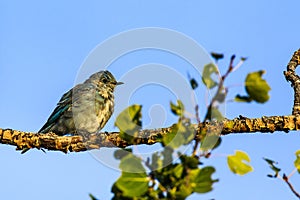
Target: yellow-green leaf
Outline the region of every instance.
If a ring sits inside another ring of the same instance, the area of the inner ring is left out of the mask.
[[[212,107],[211,110],[211,115],[210,119],[217,119],[215,120],[220,121],[224,119],[223,115],[222,114],[219,110],[218,108]]]
[[[91,194],[89,194],[89,196],[91,199],[92,200],[98,200],[96,197]]]
[[[248,74],[245,81],[245,88],[250,98],[259,103],[264,103],[269,100],[269,96],[268,92],[269,92],[271,88],[270,87],[266,81],[265,79],[262,79],[262,75],[266,72],[262,70],[259,71],[251,73]]]
[[[230,170],[234,173],[240,175],[244,175],[252,171],[253,171],[253,167],[248,164],[250,161],[250,160],[249,156],[245,152],[237,150],[234,155],[229,155],[227,158],[227,162]]]
[[[118,116],[115,122],[115,126],[116,126],[119,128],[120,132],[120,137],[126,140],[127,141],[131,142],[134,137],[141,128],[142,123],[141,119],[142,115],[141,112],[142,106],[140,105],[135,104],[133,105],[132,105],[123,110]]]
[[[176,178],[180,178],[182,174],[183,170],[183,165],[181,164],[179,164],[175,166],[173,170],[174,174]]]
[[[162,139],[164,146],[168,146],[172,148],[173,149],[175,149],[179,147],[184,144],[184,138],[182,134],[180,134],[178,130],[179,130],[178,125],[179,124],[173,125],[172,131],[169,133],[163,136],[163,141]]]
[[[189,143],[190,143],[190,141],[194,139],[194,132],[192,128],[193,127],[185,126],[180,120],[178,123],[173,125],[172,128],[171,132],[167,133],[169,134],[164,135],[162,141],[164,146],[168,146],[172,148],[173,149],[175,149],[181,146],[181,145],[185,145]]]
[[[219,129],[218,128],[214,134],[213,132],[206,134],[206,135],[202,142],[201,143],[200,149],[203,151],[209,151],[213,149],[214,149],[220,145],[221,141],[220,135],[218,134],[222,131]]]
[[[298,173],[300,173],[300,150],[297,150],[295,153],[296,157],[296,161],[295,159],[294,164],[297,169]]]
[[[218,70],[215,64],[211,63],[210,63],[206,65],[205,64],[202,75],[202,79],[203,83],[207,86],[207,88],[211,89],[219,84],[211,78],[211,76],[213,73],[217,74],[218,72]]]
[[[144,194],[148,189],[149,179],[148,181],[147,175],[143,166],[141,163],[141,159],[137,157],[130,153],[122,159],[120,165],[120,169],[122,170],[122,174],[120,178],[116,181],[115,185],[122,191],[124,196],[131,197],[138,197]]]
[[[182,115],[183,117],[184,111],[184,107],[183,103],[179,100],[177,100],[177,105],[172,103],[171,101],[170,103],[171,111],[176,115],[181,117]]]

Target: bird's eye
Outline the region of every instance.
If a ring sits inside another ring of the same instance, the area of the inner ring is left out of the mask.
[[[108,83],[108,79],[104,78],[103,77],[102,81],[104,84]]]

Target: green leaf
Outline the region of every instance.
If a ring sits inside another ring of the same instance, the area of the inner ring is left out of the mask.
[[[179,147],[185,143],[183,142],[184,138],[183,135],[179,134],[178,133],[178,128],[175,128],[173,125],[172,131],[165,135],[163,137],[162,141],[164,146],[167,146],[173,149],[175,149]]]
[[[188,186],[190,185],[186,184],[180,184],[179,189],[180,190],[176,191],[176,197],[172,199],[185,199],[192,194],[193,190],[194,189]]]
[[[248,103],[252,101],[252,100],[253,99],[248,96],[242,96],[238,94],[238,96],[237,94],[234,100],[234,101],[239,102],[247,102]]]
[[[274,165],[279,163],[277,163],[277,162],[267,158],[263,158],[269,165],[271,169],[275,172],[275,175],[268,175],[268,177],[277,177],[279,172],[282,170]]]
[[[224,119],[224,117],[221,112],[220,112],[218,108],[212,107],[211,114],[211,119],[217,119],[215,120],[220,121]]]
[[[201,143],[200,149],[203,151],[207,152],[208,151],[215,149],[220,145],[222,141],[220,135],[218,134],[221,132],[221,128],[220,130],[215,130],[219,133],[215,133],[208,134],[206,135]]]
[[[181,164],[177,164],[174,168],[173,170],[175,177],[179,179],[179,177],[180,179],[183,171],[183,165]]]
[[[198,87],[198,83],[194,78],[190,78],[190,84],[193,90],[194,90]]]
[[[217,132],[206,134],[206,135],[201,143],[200,149],[203,151],[208,151],[213,149],[217,147],[218,145],[219,147],[220,142],[221,142],[219,133],[221,132],[221,128],[220,130],[214,130]]]
[[[133,173],[123,172],[120,178],[117,180],[116,185],[123,193],[124,196],[131,197],[138,197],[146,193],[148,189],[148,180],[146,174],[147,173]]]
[[[224,54],[213,52],[211,52],[211,56],[217,61],[220,59],[223,59],[224,58]]]
[[[180,155],[180,159],[182,164],[190,169],[197,169],[199,164],[200,164],[199,160],[194,156],[189,156],[182,154],[183,155],[179,154]]]
[[[246,61],[247,59],[247,57],[241,57],[241,61]]]
[[[127,153],[129,154],[127,155],[121,159],[120,165],[119,167],[122,171],[138,173],[142,173],[146,171],[141,163],[141,159],[135,156],[131,153]]]
[[[195,169],[191,171],[191,185],[194,191],[194,192],[201,193],[206,193],[212,190],[212,187],[213,183],[219,181],[217,180],[213,180],[211,177],[215,170],[213,167],[208,166],[201,169]]]
[[[295,159],[294,164],[299,174],[300,172],[300,150],[297,150],[295,153],[296,157],[296,161]]]
[[[120,160],[124,157],[132,152],[132,149],[119,149],[115,151],[114,152],[114,157],[119,160]]]
[[[129,197],[139,197],[147,192],[148,188],[148,185],[149,181],[146,173],[144,168],[141,163],[141,159],[131,154],[126,155],[121,161],[120,166],[121,171],[122,169],[122,174],[120,178],[116,181],[115,185],[122,191],[124,196]]]
[[[170,101],[170,105],[172,113],[178,116],[182,117],[184,114],[184,107],[183,103],[179,100],[177,100],[177,105],[176,105],[171,102]]]
[[[91,199],[92,200],[99,200],[91,194],[89,194],[89,196]]]
[[[166,146],[162,152],[163,158],[163,165],[164,167],[170,165],[173,161],[173,157],[172,155],[174,151],[171,147],[167,146]]]
[[[162,141],[164,146],[168,146],[174,149],[175,149],[183,145],[190,143],[191,139],[192,141],[194,137],[194,132],[192,128],[193,127],[183,125],[181,121],[177,122],[179,123],[173,125],[172,128],[171,132],[167,133],[169,134],[164,135]]]
[[[158,152],[156,152],[152,154],[152,158],[150,168],[151,166],[151,171],[160,170],[163,166],[163,159],[162,161],[161,157]]]
[[[217,119],[215,120],[220,121],[224,119],[223,115],[222,114],[218,109],[219,108],[213,107],[211,107],[208,111],[207,115],[209,120]]]
[[[195,136],[195,132],[194,129],[191,124],[183,124],[181,121],[177,124],[179,124],[178,134],[182,135],[183,137],[183,145],[187,145],[188,144],[193,140]]]
[[[248,74],[245,81],[245,88],[250,98],[259,103],[264,103],[268,101],[269,99],[269,95],[268,93],[271,88],[270,87],[266,81],[265,79],[262,79],[262,75],[266,72],[262,70],[259,71],[251,73]]]
[[[120,137],[125,140],[129,142],[132,142],[134,137],[136,136],[138,132],[141,128],[142,124],[141,117],[142,117],[141,112],[142,106],[140,105],[134,104],[136,105],[132,105],[122,111],[118,116],[115,122],[115,126],[116,126],[119,128],[120,132]]]
[[[235,150],[235,155],[229,155],[227,158],[227,162],[230,169],[233,173],[240,175],[244,175],[254,170],[253,169],[253,168],[247,163],[251,161],[250,160],[249,156],[245,152],[237,150],[236,152]]]
[[[211,89],[216,86],[219,84],[211,78],[211,76],[213,73],[218,74],[218,70],[216,66],[216,65],[212,64],[214,63],[210,63],[206,65],[205,64],[202,75],[202,79],[203,83],[207,86],[207,88]]]
[[[217,149],[215,148],[219,147],[222,142],[222,138],[220,137],[219,137],[216,143],[213,147],[212,149]]]
[[[222,91],[217,94],[216,94],[215,98],[218,102],[223,103],[225,100],[227,93],[225,89],[222,90]]]

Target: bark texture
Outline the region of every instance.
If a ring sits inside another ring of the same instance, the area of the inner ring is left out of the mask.
[[[18,151],[27,148],[33,148],[60,151],[65,153],[70,152],[75,152],[86,151],[92,149],[98,149],[104,147],[108,147],[110,148],[115,147],[124,148],[133,144],[137,145],[144,144],[150,145],[160,141],[163,135],[167,134],[172,130],[173,126],[165,128],[141,130],[133,143],[129,143],[119,137],[119,132],[116,132],[92,134],[84,137],[80,136],[58,136],[53,133],[40,134],[38,133],[25,132],[9,129],[0,129],[0,143],[16,146]],[[231,120],[225,119],[219,122],[193,124],[192,126],[195,132],[195,138],[197,138],[204,132],[216,130],[220,132],[219,135],[236,134],[242,134],[240,133],[249,134],[258,132],[267,133],[272,133],[276,131],[282,131],[286,132],[298,130],[300,129],[300,116],[290,115],[292,116],[274,116],[250,119],[242,116]]]

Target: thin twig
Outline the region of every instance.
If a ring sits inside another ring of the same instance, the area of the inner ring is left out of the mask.
[[[293,185],[289,182],[289,178],[284,174],[283,176],[283,180],[286,182],[290,189],[293,193],[294,195],[300,199],[300,194],[294,189]]]
[[[229,74],[233,69],[233,64],[235,57],[235,55],[232,55],[230,61],[229,66],[226,72],[222,77],[220,73],[218,70],[219,74],[220,78],[219,77],[219,82],[218,86],[217,91],[211,101],[209,105],[204,119],[203,122],[206,122],[209,118],[210,120],[210,116],[213,106],[217,100],[219,95],[223,92],[221,91],[224,90],[224,82],[226,78],[227,78]],[[201,138],[197,138],[199,139],[195,139],[195,143],[193,149],[193,156],[195,156],[197,152],[197,151]],[[197,108],[199,107],[196,107],[196,115],[198,111]],[[225,93],[227,92],[225,88]]]
[[[201,139],[195,139],[195,143],[193,148],[193,152],[192,155],[195,156],[196,156],[198,147],[200,140]],[[199,113],[199,107],[198,103],[195,107],[195,112],[197,123],[199,124],[201,123]]]

